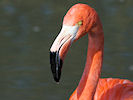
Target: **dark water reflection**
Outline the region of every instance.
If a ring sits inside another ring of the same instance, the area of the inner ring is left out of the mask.
[[[63,100],[67,100],[72,92],[76,87],[81,76],[83,70],[86,57],[87,41],[87,36],[84,37],[72,46],[64,62],[62,78],[59,86],[53,82],[52,76],[50,71],[49,58],[49,49],[53,41],[57,35],[61,28],[62,20],[65,13],[72,5],[76,3],[81,2],[81,0],[73,1],[75,0],[36,0],[38,1],[30,0],[16,0],[12,1],[8,0],[1,0],[0,3],[0,42],[0,91],[0,100]],[[105,37],[105,44],[104,63],[102,71],[102,77],[114,77],[125,78],[129,79],[133,81],[133,39],[133,32],[132,28],[133,24],[133,1],[131,0],[86,0],[82,0],[82,2],[90,5],[97,10],[102,21],[104,29]]]

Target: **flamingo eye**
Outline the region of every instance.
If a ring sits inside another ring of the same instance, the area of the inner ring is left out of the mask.
[[[81,21],[80,20],[77,24],[79,25],[77,26],[80,26],[84,23]]]

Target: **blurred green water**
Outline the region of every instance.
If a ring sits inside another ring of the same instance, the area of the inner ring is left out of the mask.
[[[8,0],[1,0],[0,3],[0,100],[63,100],[68,100],[70,95],[76,87],[79,81],[83,71],[85,63],[87,46],[88,41],[86,36],[81,39],[73,44],[64,62],[62,76],[60,84],[58,85],[54,83],[50,69],[49,60],[49,49],[51,45],[61,28],[62,19],[66,12],[70,7],[76,3],[85,3],[95,8],[99,15],[103,24],[104,31],[105,35],[105,39],[104,62],[102,72],[102,77],[113,77],[124,78],[129,79],[133,81],[133,32],[132,28],[133,24],[133,1],[131,0],[75,0],[36,0],[16,0],[12,1]]]

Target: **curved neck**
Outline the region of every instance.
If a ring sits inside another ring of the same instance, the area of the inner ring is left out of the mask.
[[[103,58],[103,52],[104,42],[104,38],[102,28],[101,26],[98,27],[97,25],[97,28],[91,31],[88,36],[89,38],[88,47],[87,58],[85,67],[84,72],[81,79],[79,84],[77,88],[77,98],[80,100],[93,100],[93,95],[94,97],[95,91],[97,86],[101,71],[102,64]]]

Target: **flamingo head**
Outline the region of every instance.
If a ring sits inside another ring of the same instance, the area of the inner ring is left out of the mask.
[[[93,20],[96,14],[93,8],[92,8],[85,4],[77,4],[73,6],[72,6],[65,16],[63,22],[62,28],[59,34],[55,40],[50,50],[50,60],[51,68],[55,82],[59,82],[60,79],[62,66],[64,58],[71,44],[90,31],[91,31],[92,25],[93,27],[94,20]]]

